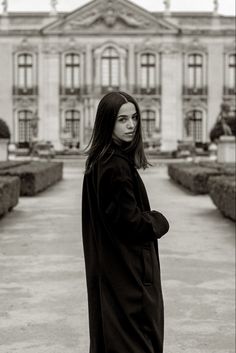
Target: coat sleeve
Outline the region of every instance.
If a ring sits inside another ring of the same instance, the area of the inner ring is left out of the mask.
[[[166,218],[159,211],[141,211],[137,204],[135,196],[132,173],[129,165],[126,161],[119,158],[115,164],[113,163],[111,167],[105,169],[101,176],[98,193],[99,203],[99,207],[105,221],[115,236],[122,238],[126,241],[133,243],[143,243],[147,241],[153,241],[158,238],[161,238],[169,229],[169,224]]]

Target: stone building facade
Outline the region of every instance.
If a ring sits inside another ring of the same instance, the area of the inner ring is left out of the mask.
[[[81,149],[87,144],[91,135],[97,105],[102,96],[110,90],[123,90],[134,96],[139,103],[142,114],[144,139],[147,145],[154,144],[160,140],[162,151],[174,151],[179,141],[192,138],[199,146],[209,141],[209,132],[216,120],[222,102],[229,102],[233,115],[235,111],[235,78],[236,56],[234,32],[235,18],[219,15],[216,11],[211,13],[171,13],[168,5],[164,12],[150,12],[126,0],[94,0],[69,13],[58,13],[54,4],[50,13],[8,13],[6,8],[0,19],[0,117],[7,121],[12,134],[11,140],[20,148],[26,148],[33,139],[51,141],[57,150],[62,150],[67,146]]]

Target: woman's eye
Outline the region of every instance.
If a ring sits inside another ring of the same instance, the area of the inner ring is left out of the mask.
[[[138,117],[139,116],[135,115],[131,118],[133,118],[133,120],[137,121]]]

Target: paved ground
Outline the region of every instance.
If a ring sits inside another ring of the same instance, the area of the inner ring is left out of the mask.
[[[88,330],[87,307],[83,255],[81,239],[80,209],[82,172],[81,162],[68,161],[65,165],[63,181],[34,198],[21,198],[18,206],[8,215],[0,221],[0,353],[88,353]],[[164,212],[170,220],[171,230],[160,242],[163,287],[166,318],[165,353],[234,353],[234,315],[235,311],[234,290],[234,283],[235,230],[233,222],[222,217],[207,196],[193,196],[175,186],[168,178],[165,166],[162,165],[141,173],[148,190],[152,207]]]

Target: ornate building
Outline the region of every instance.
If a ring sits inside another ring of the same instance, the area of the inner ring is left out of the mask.
[[[213,13],[171,13],[169,1],[165,1],[165,12],[150,12],[126,0],[94,0],[70,13],[57,13],[57,1],[51,1],[51,13],[7,13],[7,1],[4,2],[4,10],[0,18],[0,116],[7,121],[12,133],[12,141],[20,148],[26,147],[31,141],[36,130],[37,140],[50,140],[57,150],[62,150],[66,144],[83,148],[88,142],[93,124],[97,105],[103,94],[111,90],[125,90],[136,98],[141,108],[145,141],[152,144],[160,135],[162,152],[176,149],[177,141],[191,138],[199,145],[209,141],[209,132],[214,123],[219,112],[220,105],[223,101],[230,103],[233,115],[235,111],[235,70],[236,65],[235,34],[235,18],[218,15],[216,1]]]

